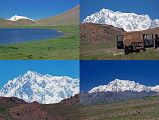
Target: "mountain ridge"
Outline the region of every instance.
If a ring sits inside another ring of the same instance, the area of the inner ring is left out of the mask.
[[[141,92],[145,91],[146,92],[159,92],[159,85],[154,86],[154,87],[142,85],[143,84],[135,83],[134,81],[126,80],[122,80],[116,79],[112,81],[107,85],[102,85],[95,87],[88,91],[88,93],[92,93],[103,92],[121,92],[128,91]]]
[[[113,25],[113,26],[118,28],[122,28],[126,31],[139,31],[148,29],[152,28],[159,27],[159,19],[155,19],[153,20],[147,15],[140,15],[133,13],[124,13],[117,11],[115,12],[111,10],[107,9],[103,9],[105,8],[101,9],[100,11],[90,15],[91,16],[87,16],[83,21],[83,23],[91,23],[104,24]]]
[[[20,76],[9,81],[8,82],[1,90],[0,93],[1,96],[6,97],[17,97],[17,98],[25,100],[25,101],[30,103],[35,101],[42,104],[46,104],[59,103],[61,100],[66,99],[79,93],[79,79],[74,79],[70,77],[64,76],[53,76],[48,74],[44,75],[42,75],[39,73],[31,71],[29,71],[23,75]]]

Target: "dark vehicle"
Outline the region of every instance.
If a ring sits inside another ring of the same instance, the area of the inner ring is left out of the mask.
[[[122,35],[117,35],[117,49],[124,49],[126,55],[127,54],[135,52],[140,52],[141,50],[146,51],[146,48],[153,48],[155,46],[157,49],[159,46],[159,40],[157,39],[156,38],[153,34],[145,34],[141,31],[137,31],[133,32],[126,32]],[[156,41],[158,41],[158,45],[157,43]]]

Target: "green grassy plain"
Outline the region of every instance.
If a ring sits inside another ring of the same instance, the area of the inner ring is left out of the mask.
[[[3,60],[11,60],[9,59],[16,60],[53,60],[51,59],[58,60],[78,60],[79,58],[79,26],[77,25],[71,26],[29,26],[17,27],[20,28],[35,28],[48,29],[52,29],[60,31],[64,33],[65,34],[64,36],[52,39],[43,40],[39,41],[28,42],[15,44],[9,45],[1,45],[0,48],[0,59]],[[6,27],[9,28],[16,28],[14,27]]]
[[[147,51],[146,52],[142,52],[142,51],[139,53],[134,52],[134,53],[126,55],[124,54],[124,50],[118,50],[115,48],[110,48],[106,47],[102,49],[97,49],[95,51],[95,48],[97,48],[98,47],[92,47],[94,48],[93,50],[87,50],[87,51],[80,54],[80,59],[83,60],[159,60],[159,51],[157,51],[153,48],[147,49]]]

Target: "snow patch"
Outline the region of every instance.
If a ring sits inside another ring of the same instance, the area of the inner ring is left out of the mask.
[[[13,16],[9,19],[8,20],[12,21],[16,21],[21,19],[25,19],[35,21],[27,17],[23,16],[13,15],[15,16]]]

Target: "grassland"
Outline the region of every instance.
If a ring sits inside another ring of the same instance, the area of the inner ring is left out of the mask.
[[[103,41],[103,43],[95,44],[85,43],[81,44],[80,49],[81,47],[80,54],[80,59],[83,60],[158,60],[159,58],[159,51],[154,48],[150,48],[145,51],[147,52],[140,51],[142,52],[138,53],[135,52],[131,54],[126,55],[124,54],[124,50],[118,50],[116,47],[116,42],[114,37],[114,40],[110,42],[110,41],[104,43]]]
[[[159,96],[154,96],[152,97],[147,97],[140,99],[128,100],[130,101],[125,102],[110,104],[100,105],[82,106],[80,109],[82,118],[80,119],[85,120],[159,120]]]
[[[0,46],[0,59],[3,60],[11,60],[9,59],[16,60],[38,60],[42,59],[49,60],[53,60],[51,59],[58,60],[66,60],[79,59],[79,26],[77,25],[73,25],[69,26],[24,26],[19,28],[33,28],[52,29],[57,30],[62,32],[66,34],[62,37],[57,37],[59,38],[45,40],[29,42],[21,43],[10,45],[6,45]],[[9,26],[8,28],[10,28]]]
[[[123,50],[116,50],[113,48],[108,48],[110,49],[97,50],[88,52],[82,55],[81,55],[80,59],[85,60],[105,60],[103,59],[110,60],[158,60],[159,58],[159,52],[157,51],[153,48],[147,50],[146,52],[134,53],[127,55],[125,55]]]

